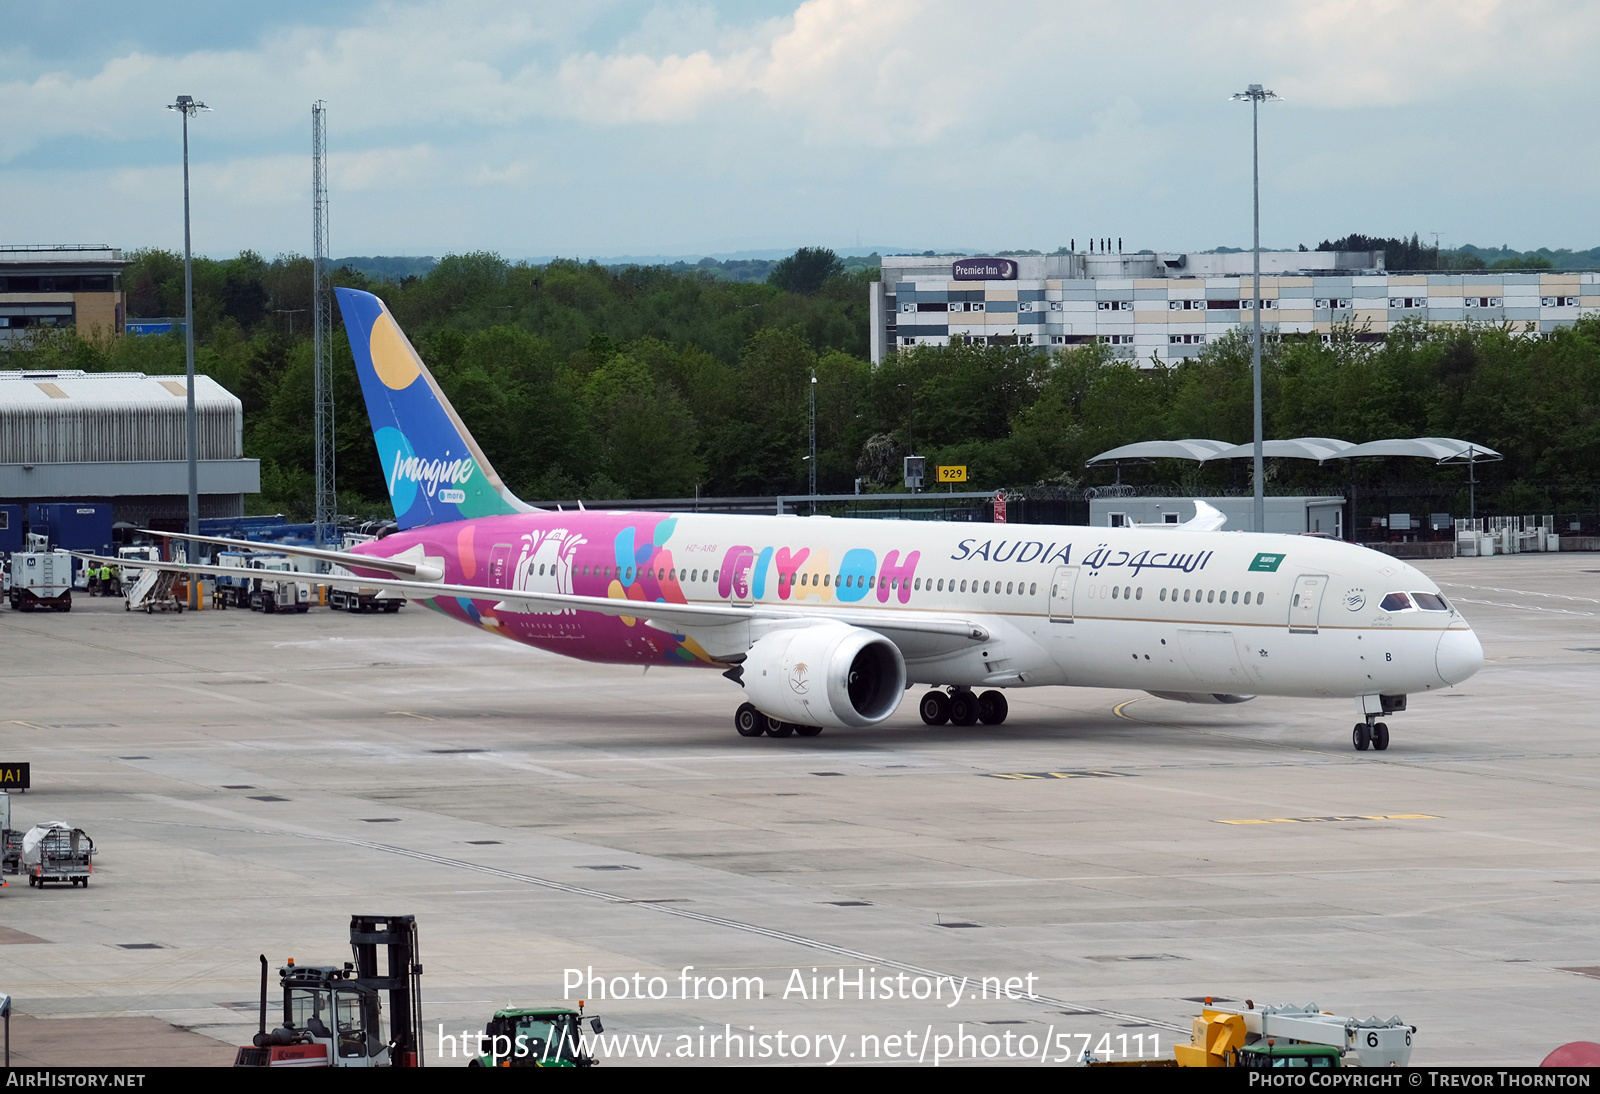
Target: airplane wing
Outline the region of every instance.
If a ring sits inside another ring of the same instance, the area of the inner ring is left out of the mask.
[[[310,558],[348,567],[354,565],[401,577],[413,577],[425,581],[436,581],[443,577],[443,571],[435,566],[422,562],[422,549],[420,545],[398,555],[387,557],[326,550],[295,545],[283,545],[174,532],[162,532],[140,529],[142,534],[224,546],[270,554],[287,554]],[[183,572],[198,572],[191,567]]]
[[[511,615],[575,609],[611,616],[642,619],[651,626],[672,633],[759,621],[769,624],[837,621],[879,632],[894,641],[894,634],[938,636],[964,644],[987,642],[992,635],[982,624],[960,615],[832,606],[687,604],[484,587],[423,580],[379,579],[384,589],[402,591],[420,597],[448,597],[495,602],[493,610]],[[138,567],[208,576],[261,576],[264,571],[186,563],[141,561]],[[322,555],[337,555],[357,566],[370,567],[371,556],[319,551]],[[98,563],[121,564],[119,560],[73,551],[74,556]],[[341,578],[325,579],[328,584],[372,583],[373,579]],[[287,553],[307,554],[308,548],[291,548]],[[278,550],[255,544],[258,549]]]

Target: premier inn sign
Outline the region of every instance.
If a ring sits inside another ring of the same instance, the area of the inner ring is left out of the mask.
[[[1013,260],[1002,258],[971,258],[954,261],[952,268],[953,280],[1016,280],[1018,276],[1018,264]]]

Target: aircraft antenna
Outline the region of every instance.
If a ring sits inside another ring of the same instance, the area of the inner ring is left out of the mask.
[[[312,107],[313,135],[313,275],[315,494],[315,538],[318,546],[327,546],[335,534],[337,519],[337,495],[335,481],[335,439],[334,402],[329,345],[333,322],[333,297],[328,256],[328,196],[326,166],[327,150],[325,101],[317,100]]]

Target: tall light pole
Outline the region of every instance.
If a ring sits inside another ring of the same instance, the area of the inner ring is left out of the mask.
[[[817,469],[816,428],[816,400],[817,378],[813,370],[810,382],[810,396],[809,419],[810,435],[809,458],[809,490],[811,497],[811,513],[815,516],[817,487],[816,483]]]
[[[167,109],[178,111],[183,116],[183,169],[184,191],[186,387],[187,397],[186,437],[188,484],[188,534],[195,537],[199,535],[196,408],[195,403],[194,328],[192,298],[192,268],[188,150],[188,120],[198,112],[210,108],[187,95],[181,95]],[[191,574],[188,581],[190,608],[198,608],[199,592],[195,575]],[[198,552],[198,543],[192,539],[186,549],[186,554]]]
[[[1264,469],[1263,446],[1261,288],[1259,213],[1259,144],[1258,111],[1261,102],[1279,99],[1277,95],[1258,84],[1250,84],[1246,91],[1230,96],[1233,101],[1249,100],[1252,105],[1252,140],[1254,205],[1253,274],[1253,426],[1254,532],[1264,532]]]

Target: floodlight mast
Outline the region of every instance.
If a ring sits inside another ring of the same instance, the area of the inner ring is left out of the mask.
[[[1260,102],[1277,100],[1280,96],[1258,84],[1250,84],[1246,91],[1230,96],[1233,101],[1250,101],[1252,106],[1253,210],[1254,233],[1253,238],[1253,429],[1254,445],[1253,462],[1254,532],[1264,532],[1264,469],[1263,445],[1261,288],[1259,214],[1259,139],[1258,112]]]
[[[211,108],[187,95],[181,95],[166,109],[178,111],[183,116],[183,176],[184,196],[186,392],[186,432],[188,495],[188,533],[197,538],[199,534],[196,407],[195,402],[194,333],[192,293],[192,261],[190,219],[190,199],[187,131],[189,119],[199,112]],[[199,607],[199,591],[195,576],[191,574],[188,581],[190,608]],[[197,549],[189,546],[185,554]]]
[[[328,213],[326,103],[318,99],[312,106],[313,134],[313,255],[314,441],[315,475],[314,536],[319,547],[327,547],[336,537],[337,521],[336,463],[333,382],[329,348],[333,330],[333,299],[328,251]]]

